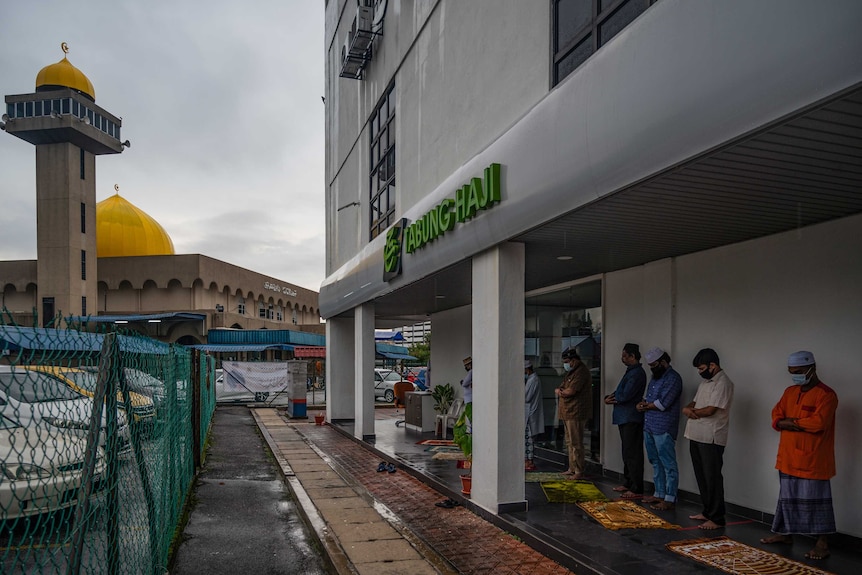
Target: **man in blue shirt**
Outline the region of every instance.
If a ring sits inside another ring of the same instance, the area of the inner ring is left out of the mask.
[[[626,343],[622,351],[621,360],[626,367],[626,371],[614,392],[604,398],[605,404],[613,405],[612,423],[618,426],[622,445],[623,473],[623,485],[614,488],[615,491],[620,492],[623,499],[635,499],[643,496],[644,486],[644,457],[643,453],[644,435],[644,413],[637,409],[637,405],[643,398],[646,385],[646,374],[640,362],[641,356],[638,344]]]
[[[682,390],[682,378],[670,365],[671,357],[660,348],[653,348],[646,352],[645,357],[653,376],[649,384],[643,401],[638,404],[637,409],[645,414],[644,425],[645,444],[648,458],[652,466],[655,489],[653,496],[644,498],[644,502],[651,503],[652,508],[658,510],[670,510],[674,508],[678,490],[679,476],[675,445],[678,432],[680,413],[680,401]]]

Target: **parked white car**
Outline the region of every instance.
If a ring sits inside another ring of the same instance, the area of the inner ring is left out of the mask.
[[[13,520],[57,511],[78,504],[78,492],[82,484],[87,440],[62,432],[24,427],[5,416],[0,415],[0,511],[0,520],[11,526]],[[93,493],[103,488],[104,459],[101,448],[94,468]]]
[[[410,383],[405,379],[396,371],[382,368],[375,368],[375,380],[374,389],[375,399],[382,398],[385,402],[390,403],[394,402],[395,397],[394,386],[396,383],[403,382]],[[411,390],[416,388],[411,383]]]
[[[16,424],[24,427],[38,430],[53,428],[62,430],[70,434],[86,438],[88,433],[93,406],[93,399],[81,395],[56,378],[49,374],[13,366],[0,366],[0,413]],[[118,409],[119,447],[121,453],[130,452],[130,435],[125,413]],[[107,420],[103,409],[100,437],[100,445],[105,446]]]

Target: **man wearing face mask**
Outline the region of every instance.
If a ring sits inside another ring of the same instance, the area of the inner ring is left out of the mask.
[[[761,539],[761,543],[792,543],[792,534],[817,535],[816,545],[804,555],[810,559],[823,559],[829,556],[827,535],[836,532],[830,481],[836,472],[834,452],[835,416],[838,403],[837,393],[818,379],[813,353],[799,350],[788,357],[788,370],[794,385],[787,388],[772,412],[772,426],[780,435],[776,467],[779,471],[780,491],[772,528],[775,535]]]
[[[698,528],[706,530],[718,529],[726,524],[726,516],[722,471],[724,450],[727,443],[729,426],[729,413],[733,396],[734,384],[721,368],[717,353],[708,347],[697,352],[692,362],[702,379],[693,401],[684,408],[682,412],[688,419],[685,430],[685,437],[690,440],[690,452],[694,471],[703,506],[703,512],[690,516],[690,519],[703,521]]]
[[[536,466],[533,460],[535,438],[544,431],[544,415],[542,401],[542,392],[540,379],[534,370],[531,360],[525,360],[524,364],[525,376],[525,417],[526,421],[525,430],[525,471],[534,471]]]
[[[654,492],[652,496],[645,497],[643,501],[650,504],[653,509],[666,511],[674,509],[678,490],[679,477],[675,443],[678,435],[680,412],[680,400],[682,392],[682,378],[670,365],[671,357],[660,348],[652,348],[646,352],[645,357],[652,374],[644,399],[638,404],[637,409],[645,413],[644,424],[644,438],[647,455],[653,469]]]
[[[569,466],[564,474],[572,479],[582,479],[585,475],[585,451],[583,443],[583,432],[586,421],[592,417],[592,382],[589,370],[581,360],[574,348],[569,348],[561,353],[565,375],[561,385],[555,389],[555,393],[559,400],[558,418],[563,421],[565,430],[565,438],[568,446]]]

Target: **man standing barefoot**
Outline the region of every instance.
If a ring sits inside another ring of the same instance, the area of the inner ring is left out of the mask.
[[[805,351],[792,353],[788,360],[788,369],[794,384],[786,389],[782,397],[772,411],[772,426],[781,434],[776,464],[780,480],[780,492],[772,528],[775,535],[761,539],[761,544],[791,543],[793,533],[817,536],[816,545],[804,555],[810,559],[823,559],[829,556],[827,535],[836,532],[830,481],[836,472],[834,453],[835,415],[838,403],[837,394],[818,379],[813,353]]]

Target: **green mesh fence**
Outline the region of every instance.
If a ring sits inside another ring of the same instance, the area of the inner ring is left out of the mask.
[[[0,573],[165,573],[170,549],[201,455],[215,406],[214,360],[180,346],[172,346],[135,334],[81,332],[73,330],[0,325]]]

